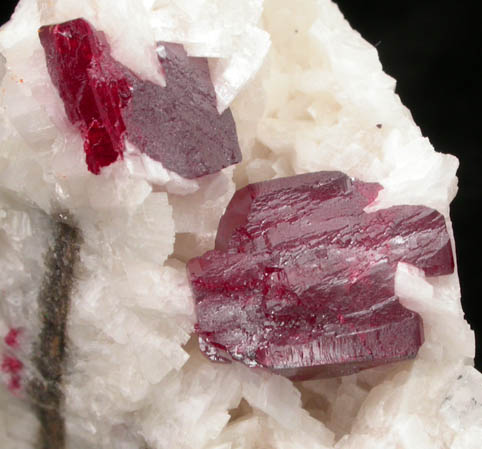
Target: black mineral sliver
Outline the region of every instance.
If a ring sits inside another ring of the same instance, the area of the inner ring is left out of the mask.
[[[46,269],[41,289],[38,298],[39,315],[41,328],[37,343],[34,345],[33,362],[37,372],[37,376],[30,384],[28,389],[40,423],[39,440],[38,447],[44,449],[65,449],[65,424],[63,414],[63,407],[64,397],[62,387],[62,381],[66,358],[66,325],[70,309],[71,295],[74,284],[74,271],[79,258],[80,241],[81,241],[80,231],[67,219],[65,214],[60,214],[53,222],[53,241],[46,255],[45,262]]]

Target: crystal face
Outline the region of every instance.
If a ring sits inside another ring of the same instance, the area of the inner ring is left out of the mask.
[[[195,299],[201,350],[211,359],[217,361],[238,360],[249,366],[259,366],[294,379],[351,374],[362,369],[414,357],[423,341],[423,325],[419,315],[403,307],[395,295],[394,276],[398,262],[404,262],[422,269],[427,277],[453,273],[454,265],[451,244],[443,216],[435,210],[422,206],[396,206],[366,214],[363,209],[375,199],[382,186],[352,179],[340,172],[318,172],[252,184],[236,192],[219,224],[215,249],[189,261],[188,272]]]
[[[109,165],[123,155],[126,137],[141,151],[167,168],[186,178],[194,178],[216,172],[241,160],[235,125],[230,109],[219,115],[216,108],[216,98],[210,75],[206,58],[189,58],[181,45],[164,43],[159,48],[159,59],[166,78],[166,87],[142,80],[126,67],[111,57],[110,48],[103,33],[95,30],[85,19],[77,19],[60,24],[42,27],[38,32],[45,51],[49,74],[63,101],[69,121],[76,125],[82,134],[88,169],[98,175],[102,167]]]
[[[126,109],[125,120],[127,124],[129,140],[151,158],[162,162],[165,168],[172,170],[186,178],[194,178],[216,172],[230,165],[240,162],[241,155],[237,138],[235,125],[231,111],[227,109],[219,116],[216,106],[216,96],[210,77],[207,58],[189,58],[181,44],[161,43],[159,47],[159,56],[166,79],[166,89],[151,82],[135,81],[131,101]]]

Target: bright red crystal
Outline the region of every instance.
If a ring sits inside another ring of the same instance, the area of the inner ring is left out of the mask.
[[[124,141],[127,137],[142,152],[162,163],[164,167],[186,178],[193,178],[216,172],[241,160],[235,125],[231,112],[227,110],[219,116],[216,107],[216,98],[210,77],[206,58],[189,58],[181,45],[162,43],[159,59],[166,77],[166,87],[142,80],[126,67],[110,56],[110,48],[103,33],[97,31],[82,18],[60,24],[41,27],[39,31],[40,40],[45,51],[49,74],[63,101],[68,119],[78,127],[83,137],[88,169],[98,175],[101,169],[121,158],[125,147]]]
[[[394,293],[394,276],[398,262],[405,262],[422,269],[428,277],[452,273],[454,266],[450,240],[443,216],[435,210],[422,206],[397,206],[367,214],[362,210],[374,200],[382,186],[354,180],[339,172],[319,172],[253,184],[236,192],[219,224],[216,249],[188,262],[188,272],[196,303],[197,325],[201,349],[211,360],[222,361],[238,360],[249,366],[263,367],[294,379],[351,374],[362,369],[414,357],[423,341],[423,325],[419,315],[403,307]]]
[[[126,130],[121,111],[127,104],[131,96],[132,81],[133,75],[123,66],[110,56],[110,48],[103,33],[95,31],[91,25],[83,19],[77,19],[65,23],[41,27],[39,31],[40,40],[45,51],[48,70],[53,83],[56,87],[63,102],[68,119],[78,127],[84,140],[84,147],[88,168],[92,173],[99,174],[101,168],[112,163],[122,156],[124,148],[124,134]]]

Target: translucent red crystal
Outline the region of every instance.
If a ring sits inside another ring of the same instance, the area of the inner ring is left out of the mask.
[[[367,214],[362,210],[374,200],[382,187],[378,184],[353,180],[341,172],[319,172],[253,184],[236,192],[219,224],[215,249],[188,262],[188,273],[196,302],[197,324],[201,350],[211,359],[217,361],[239,360],[249,366],[263,367],[294,379],[351,374],[362,369],[414,357],[423,341],[423,325],[419,315],[403,307],[394,293],[394,276],[398,262],[409,263],[423,270],[428,277],[452,273],[454,265],[450,240],[443,216],[435,210],[422,206],[397,206]]]
[[[142,80],[126,67],[114,59],[104,34],[96,30],[85,20],[80,18],[60,24],[41,27],[39,31],[40,40],[45,52],[49,74],[63,101],[67,116],[71,122],[78,127],[83,137],[88,169],[98,175],[101,169],[122,157],[127,137],[142,152],[162,163],[164,167],[186,178],[193,178],[216,172],[229,165],[239,162],[241,158],[233,117],[229,109],[219,116],[216,107],[216,98],[205,58],[189,58],[181,45],[163,43],[160,49],[160,59],[166,80],[166,87]]]
[[[78,127],[84,140],[84,147],[88,169],[98,175],[101,168],[107,166],[121,157],[124,149],[124,135],[126,128],[121,112],[131,97],[132,82],[134,77],[127,69],[110,56],[110,48],[103,33],[95,31],[85,19],[77,19],[65,23],[41,27],[39,31],[40,40],[45,51],[48,70],[53,83],[56,87],[64,104],[66,113],[70,121]]]

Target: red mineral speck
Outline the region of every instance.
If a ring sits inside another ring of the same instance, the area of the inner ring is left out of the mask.
[[[18,339],[21,332],[21,330],[17,328],[11,328],[7,334],[4,338],[4,341],[7,346],[14,348],[18,347],[19,344]]]
[[[49,74],[63,101],[67,117],[80,131],[84,140],[87,166],[92,173],[99,174],[101,169],[121,158],[125,149],[125,138],[129,139],[141,151],[167,168],[186,178],[194,178],[216,172],[241,160],[234,120],[229,109],[219,116],[216,107],[216,97],[210,77],[206,58],[189,58],[181,45],[164,43],[159,48],[159,57],[166,80],[166,88],[142,79],[112,57],[110,47],[103,33],[95,30],[86,20],[80,18],[60,24],[41,27],[39,31],[40,40],[45,52]]]
[[[11,356],[4,356],[2,361],[1,368],[2,372],[7,373],[13,374],[17,373],[22,370],[23,366],[23,363],[15,357]]]
[[[397,206],[366,214],[363,209],[373,201],[382,187],[378,184],[354,180],[339,172],[319,172],[253,184],[236,192],[219,224],[216,249],[188,262],[188,273],[196,304],[197,324],[201,350],[211,359],[217,361],[238,360],[249,366],[261,367],[294,379],[343,375],[387,363],[415,357],[423,340],[423,328],[420,316],[402,306],[394,293],[394,276],[398,262],[405,262],[422,269],[428,277],[452,273],[454,266],[450,240],[443,216],[435,210],[422,206]]]
[[[21,387],[21,377],[17,374],[13,374],[15,375],[12,375],[8,383],[8,388],[12,393],[16,393]]]
[[[8,379],[7,384],[9,390],[13,393],[17,393],[21,386],[21,378],[20,374],[23,369],[23,363],[17,358],[13,356],[9,355],[4,355],[2,361],[0,368],[2,372],[6,374]]]

